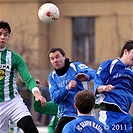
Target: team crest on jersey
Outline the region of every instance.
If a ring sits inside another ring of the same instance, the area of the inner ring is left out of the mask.
[[[4,78],[5,74],[6,73],[2,70],[0,70],[0,80]]]
[[[88,68],[88,66],[84,64],[79,64],[78,67],[79,65],[80,69]]]

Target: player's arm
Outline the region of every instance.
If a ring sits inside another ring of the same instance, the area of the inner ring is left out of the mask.
[[[101,63],[98,69],[94,79],[94,91],[96,94],[99,93],[108,92],[113,89],[114,89],[114,86],[111,85],[106,82],[109,80],[110,74],[110,63],[112,62],[108,61],[104,61],[106,62]]]
[[[77,73],[76,78],[80,80],[81,81],[86,81],[87,80],[88,81],[93,80],[96,74],[96,70],[93,69],[82,63],[78,62],[77,62],[76,66],[78,74]]]
[[[74,77],[77,79],[81,81],[87,81],[88,79],[88,75],[87,75],[84,73],[79,73]]]
[[[15,56],[16,58],[16,68],[20,75],[23,80],[28,88],[28,90],[29,88],[31,92],[33,88],[36,87],[38,88],[38,92],[39,91],[38,84],[37,86],[36,82],[30,73],[24,60],[21,56],[17,55]]]
[[[110,83],[109,85],[102,85],[97,88],[97,92],[100,93],[104,92],[108,92],[114,89],[114,85],[113,87]]]
[[[58,105],[51,101],[50,102],[46,102],[46,105],[45,106],[41,106],[41,104],[38,100],[38,102],[34,100],[34,110],[40,113],[50,115],[57,115],[58,111]]]
[[[37,85],[35,80],[31,75],[28,69],[24,60],[20,55],[16,54],[15,56],[16,64],[16,68],[20,75],[23,80],[28,88],[33,94],[35,97],[36,101],[41,101],[42,106],[44,106],[46,104],[46,100],[41,94],[39,90],[38,85]]]
[[[41,106],[41,103],[36,101],[34,97],[34,110],[40,113],[46,114],[49,115],[55,115],[53,116],[57,115],[58,109],[57,103],[56,105],[54,102],[50,101],[51,102],[46,102],[46,105],[45,106]],[[41,83],[39,79],[37,79],[36,82],[38,86],[40,91],[41,91],[42,88]]]
[[[49,81],[48,79],[49,83],[49,90],[52,101],[56,103],[57,104],[61,102],[62,102],[62,100],[68,95],[69,89],[68,91],[68,86],[64,86],[60,88],[58,88],[56,81],[56,79],[53,79],[52,73],[49,77]]]

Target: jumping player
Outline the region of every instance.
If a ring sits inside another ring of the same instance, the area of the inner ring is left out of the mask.
[[[19,94],[17,90],[16,80],[17,76],[17,72],[19,72],[20,75],[27,86],[32,92],[35,97],[36,100],[41,102],[41,105],[45,105],[46,103],[46,101],[44,97],[42,97],[37,84],[36,83],[36,82],[29,72],[25,62],[23,58],[20,55],[13,51],[9,49],[8,49],[7,45],[9,40],[10,40],[11,29],[9,24],[8,23],[4,21],[0,21],[0,133],[8,133],[9,131],[9,120],[10,120],[14,123],[26,133],[38,133],[38,131],[34,123],[33,122],[31,115],[27,107],[24,103],[23,100]]]
[[[100,65],[95,78],[94,81],[94,87],[97,98],[96,99],[96,103],[101,105],[101,109],[99,113],[99,120],[107,126],[112,130],[112,133],[130,133],[132,132],[131,125],[131,117],[129,113],[129,110],[132,102],[133,92],[133,73],[132,69],[133,63],[133,41],[129,39],[122,48],[120,58],[114,59],[116,60],[107,60],[105,61]]]
[[[84,88],[84,85],[82,81],[86,81],[86,82],[91,80],[94,79],[94,78],[96,71],[84,64],[80,62],[70,62],[68,58],[66,57],[65,53],[61,48],[57,47],[50,49],[48,53],[48,57],[54,69],[55,70],[51,72],[49,76],[49,91],[53,102],[54,102],[58,105],[60,110],[59,115],[59,120],[54,133],[61,133],[63,128],[66,123],[76,118],[77,116],[77,111],[74,107],[74,97],[76,93],[84,89],[85,89],[89,89],[87,85],[86,88]]]

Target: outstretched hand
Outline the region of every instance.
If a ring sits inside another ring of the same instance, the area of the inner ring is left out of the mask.
[[[45,106],[46,104],[46,100],[41,94],[39,91],[35,91],[34,93],[35,99],[36,101],[40,101],[42,106]],[[38,79],[37,78],[36,82],[40,91],[41,91],[42,86],[40,80]]]
[[[34,91],[35,100],[38,101],[40,101],[42,106],[45,106],[46,104],[46,100],[41,94],[39,91]]]
[[[88,76],[84,73],[80,73],[76,75],[75,78],[81,81],[87,81],[88,80]]]

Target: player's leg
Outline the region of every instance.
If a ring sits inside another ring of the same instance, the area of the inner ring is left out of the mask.
[[[58,121],[58,116],[56,115],[57,116],[53,116],[48,126],[48,133],[54,133],[54,131]]]
[[[62,133],[62,130],[65,125],[72,120],[76,118],[74,117],[70,117],[64,116],[60,118],[55,129],[54,133]]]
[[[9,113],[10,118],[14,123],[15,124],[25,132],[23,133],[38,133],[38,131],[33,121],[30,113],[27,107],[24,103],[22,98],[19,96],[15,98],[12,100],[12,113],[11,111],[9,112],[10,114]]]
[[[9,115],[12,110],[11,107],[13,106],[11,100],[7,100],[9,101],[0,102],[0,133],[9,133],[9,129],[10,131],[9,126],[9,121],[10,115]]]
[[[17,122],[17,126],[23,130],[24,132],[25,133],[39,133],[35,125],[31,116],[26,116],[22,118]]]

